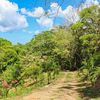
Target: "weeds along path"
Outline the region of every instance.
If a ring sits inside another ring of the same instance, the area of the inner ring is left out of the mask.
[[[28,95],[22,98],[21,100],[77,100],[79,99],[79,95],[77,91],[78,88],[81,88],[77,86],[79,85],[77,84],[79,84],[77,80],[77,77],[76,72],[64,72],[64,75],[53,83],[40,89],[35,91]]]

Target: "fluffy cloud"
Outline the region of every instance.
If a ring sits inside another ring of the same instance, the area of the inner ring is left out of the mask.
[[[44,15],[45,12],[43,8],[41,7],[37,7],[39,8],[35,8],[34,14],[33,12],[34,17],[42,17],[40,16]]]
[[[49,17],[47,16],[45,16],[45,12],[43,8],[42,7],[38,7],[33,10],[34,11],[29,11],[24,8],[21,9],[21,13],[34,18],[38,18],[36,20],[38,24],[44,27],[52,27],[53,25],[53,20],[54,19],[50,18],[50,16],[54,17],[54,13],[55,14],[57,13],[54,11],[57,11],[58,8],[55,8],[59,5],[57,3],[53,3],[51,6],[51,7],[50,11],[49,9],[47,13],[49,14]],[[55,9],[55,10],[54,10],[54,9]],[[52,15],[53,15],[53,16],[52,16]]]
[[[40,17],[40,18],[36,20],[39,24],[39,25],[51,28],[53,25],[53,19],[50,18],[45,16],[44,16]]]
[[[45,13],[44,9],[42,7],[38,7],[37,9],[36,7],[34,11],[28,11],[24,8],[21,9],[22,14],[25,14],[32,17],[40,17],[44,15]]]
[[[79,16],[76,8],[74,8],[71,6],[66,7],[63,11],[61,7],[58,3],[52,3],[49,10],[48,11],[49,14],[47,14],[51,17],[60,17],[67,20],[67,22],[71,24],[74,23],[79,20]]]
[[[75,8],[71,6],[66,7],[63,11],[61,7],[58,3],[53,3],[50,5],[50,9],[48,11],[49,14],[47,14],[51,17],[60,17],[66,20],[67,22],[67,24],[72,24],[77,22],[80,18],[79,19],[78,9],[77,11],[78,8]],[[93,5],[99,5],[99,4],[98,0],[87,0],[83,3],[82,3],[80,7],[79,8],[79,9],[80,11],[85,8],[89,7]]]
[[[62,10],[61,6],[57,3],[51,3],[50,8],[48,11],[48,15],[51,17],[54,17],[61,16],[63,11]]]
[[[99,1],[97,0],[85,0],[87,1],[83,4],[86,5],[90,6],[93,5],[98,5],[99,3]]]
[[[79,16],[78,8],[75,8],[71,6],[69,6],[64,9],[62,9],[62,8],[59,4],[54,2],[55,3],[51,3],[50,7],[51,8],[47,10],[46,15],[45,17],[45,12],[43,8],[42,7],[38,7],[34,9],[36,10],[29,12],[31,11],[28,11],[24,8],[21,9],[21,11],[22,13],[32,17],[36,17],[37,18],[36,20],[39,25],[47,27],[52,27],[53,25],[53,18],[57,17],[58,18],[62,18],[66,20],[68,25],[75,23],[80,19]],[[79,8],[79,12],[80,11],[85,8],[89,7],[93,5],[97,5],[99,4],[98,0],[86,0],[84,3],[83,2]]]
[[[81,10],[85,8],[89,7],[93,5],[99,5],[99,1],[97,0],[87,0],[83,3],[82,3],[79,9],[80,10]]]
[[[26,20],[25,16],[24,16],[19,13],[18,12],[19,9],[18,8],[17,4],[11,2],[7,0],[3,0],[1,1],[0,2],[0,32],[5,32],[10,31],[16,29],[24,28],[28,26],[28,24]]]
[[[58,8],[59,7],[58,3],[54,2],[55,3],[51,3],[50,7],[53,9],[54,8]]]
[[[72,23],[70,24],[77,22],[79,20],[79,16],[76,8],[71,7],[73,6],[68,6],[65,10],[64,9],[62,13],[63,13],[64,20],[65,19],[69,22],[67,23]]]

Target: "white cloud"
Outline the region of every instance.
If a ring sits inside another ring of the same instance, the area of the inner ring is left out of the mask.
[[[83,4],[86,5],[88,6],[86,7],[94,5],[98,5],[99,4],[98,0],[85,0],[87,1]]]
[[[36,20],[39,25],[46,27],[52,27],[53,25],[53,19],[45,16],[44,17],[45,13],[45,12],[43,8],[41,7],[37,7],[37,9],[36,7],[34,11],[28,11],[24,8],[21,9],[22,14],[25,14],[31,17],[36,18],[38,18]]]
[[[50,17],[55,17],[63,15],[62,14],[62,10],[61,6],[57,3],[51,3],[50,8],[48,11],[48,15],[50,15]]]
[[[35,8],[35,9],[34,13],[33,11],[34,17],[42,17],[40,16],[44,15],[45,12],[43,8],[41,7]]]
[[[89,7],[93,5],[99,5],[99,1],[97,0],[87,0],[83,3],[82,3],[79,9],[80,11],[85,8]]]
[[[45,13],[44,9],[41,7],[37,7],[37,9],[36,7],[34,11],[28,11],[24,8],[21,9],[22,14],[25,14],[31,17],[40,17],[44,15]]]
[[[74,23],[79,20],[79,16],[77,11],[76,8],[74,8],[71,6],[66,7],[66,9],[62,10],[61,6],[57,3],[53,3],[50,5],[50,9],[48,11],[49,14],[47,14],[51,17],[60,17],[66,20],[69,25],[70,22],[70,24]]]
[[[53,19],[50,18],[45,16],[44,16],[40,17],[40,18],[36,20],[39,24],[39,25],[47,27],[52,27],[53,25]]]
[[[99,4],[98,0],[86,0],[84,3],[83,2],[79,8],[79,11],[78,12],[78,8],[74,8],[74,7],[69,5],[69,7],[68,5],[65,9],[61,9],[63,8],[57,3],[56,2],[52,3],[51,2],[50,9],[47,10],[47,15],[45,15],[45,12],[43,8],[41,7],[35,8],[35,10],[31,12],[26,10],[25,8],[21,9],[21,11],[22,13],[32,17],[36,17],[37,18],[36,20],[38,24],[45,27],[50,27],[50,29],[53,25],[53,18],[58,17],[56,18],[61,18],[66,19],[64,20],[68,23],[65,23],[69,25],[75,23],[80,19],[79,14],[79,12],[80,11],[85,8],[89,7],[93,5],[99,5]]]
[[[50,5],[50,9],[48,11],[49,14],[47,14],[51,17],[60,17],[66,20],[67,22],[67,24],[72,24],[77,22],[80,18],[79,19],[79,14],[77,13],[79,13],[77,9],[78,8],[75,8],[71,6],[70,5],[63,10],[62,11],[62,7],[57,3],[53,3]],[[80,11],[85,8],[89,7],[93,5],[99,5],[99,4],[98,0],[87,0],[82,4],[81,5],[79,9]]]
[[[28,26],[27,20],[26,20],[25,16],[20,14],[18,11],[19,11],[18,6],[18,5],[7,0],[1,0],[0,3],[0,32],[5,32],[10,31],[16,29],[24,28]]]
[[[67,20],[69,24],[70,22],[71,24],[77,22],[79,20],[79,16],[76,8],[71,7],[73,6],[69,6],[64,10],[63,10],[62,14],[63,12],[63,18]]]
[[[62,18],[66,20],[69,25],[70,22],[70,24],[74,23],[79,20],[79,16],[77,11],[76,8],[74,8],[71,6],[66,7],[63,11],[62,8],[58,3],[51,3],[50,8],[48,11],[48,13],[49,17],[54,18],[54,17],[58,17]]]
[[[29,11],[28,11],[24,8],[22,8],[21,11],[21,13],[29,16],[33,17],[33,13]]]
[[[58,8],[59,6],[59,4],[55,2],[53,4],[52,2],[50,6],[53,10],[53,8]]]
[[[22,14],[28,14],[27,10],[24,8],[22,8],[21,11]]]

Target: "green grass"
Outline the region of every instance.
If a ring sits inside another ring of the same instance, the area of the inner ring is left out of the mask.
[[[17,91],[15,91],[15,88],[11,89],[8,94],[8,97],[6,97],[8,98],[4,97],[1,99],[0,100],[15,100],[16,96],[24,96],[29,94],[34,90],[40,89],[42,87],[46,85],[47,85],[48,81],[47,83],[47,74],[45,74],[45,78],[44,81],[41,82],[40,80],[39,82],[35,84],[25,88],[26,87],[19,86],[17,87]],[[54,83],[55,80],[63,76],[63,72],[60,72],[59,75],[58,74],[54,80],[52,78],[51,83]]]

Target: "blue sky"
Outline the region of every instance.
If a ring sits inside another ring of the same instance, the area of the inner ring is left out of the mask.
[[[5,38],[9,40],[13,43],[16,44],[16,43],[20,43],[24,44],[32,39],[33,36],[42,31],[49,29],[51,29],[54,25],[65,24],[65,19],[66,17],[68,21],[72,23],[75,23],[79,18],[77,12],[77,6],[78,8],[81,2],[81,1],[85,1],[84,6],[85,8],[86,4],[88,4],[92,5],[94,3],[98,4],[98,1],[90,0],[64,0],[63,4],[62,1],[63,0],[50,0],[50,2],[45,3],[45,0],[2,0],[2,1],[0,0],[0,10],[1,8],[0,17],[0,36],[1,38]],[[55,14],[57,11],[57,7],[60,8],[58,13],[55,15]],[[48,14],[48,16],[45,16],[45,12],[49,13]],[[74,19],[70,19],[70,18],[74,16]],[[56,16],[56,20],[54,20],[55,16]]]

